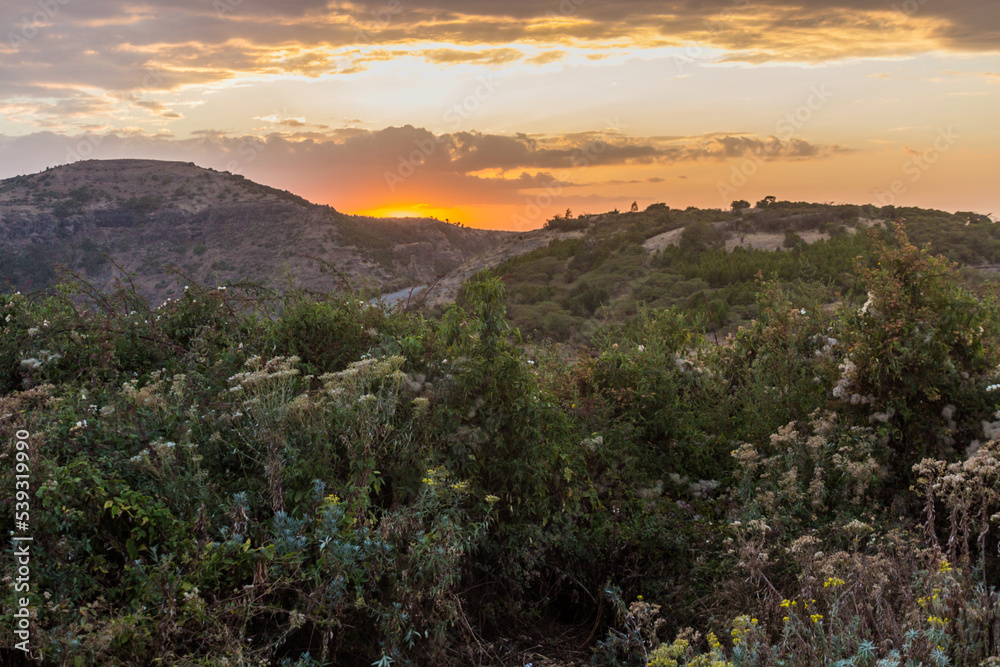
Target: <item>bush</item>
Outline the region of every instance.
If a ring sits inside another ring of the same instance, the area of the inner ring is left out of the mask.
[[[980,427],[993,411],[984,389],[994,376],[999,357],[996,346],[998,314],[993,303],[978,298],[961,285],[954,266],[910,244],[901,227],[897,227],[895,248],[878,239],[876,259],[860,272],[868,288],[868,299],[859,310],[845,312],[845,351],[833,395],[860,423],[883,422],[891,431],[891,446],[896,456],[894,470],[901,485],[908,485],[910,467],[926,455],[953,457],[956,452],[991,436]]]

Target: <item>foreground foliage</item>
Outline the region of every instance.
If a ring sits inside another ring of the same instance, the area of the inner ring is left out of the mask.
[[[439,323],[351,297],[284,296],[276,301],[246,290],[196,288],[154,310],[125,289],[82,309],[69,293],[3,297],[0,349],[0,456],[12,463],[16,431],[30,431],[33,649],[48,664],[282,665],[523,664],[547,655],[566,665],[988,665],[1000,646],[996,523],[1000,518],[1000,413],[996,413],[1000,335],[995,304],[967,289],[952,265],[910,245],[903,233],[874,239],[872,259],[856,269],[868,297],[864,304],[820,309],[807,293],[764,284],[755,321],[720,346],[707,343],[697,313],[650,309],[594,332],[592,347],[524,346],[507,321],[504,285],[480,275]],[[3,530],[13,530],[13,495],[3,494]],[[6,465],[2,488],[14,489],[14,467]],[[4,627],[13,627],[13,610],[5,600]]]

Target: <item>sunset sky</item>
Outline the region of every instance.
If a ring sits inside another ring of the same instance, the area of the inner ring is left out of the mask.
[[[727,207],[733,199],[757,200],[768,194],[791,200],[909,205],[1000,214],[1000,0],[767,0],[511,0],[381,0],[374,2],[227,0],[4,0],[0,15],[0,178],[83,159],[133,157],[179,160],[237,173],[349,213],[438,216],[480,227],[530,230],[558,212],[600,212],[663,201],[673,207]]]

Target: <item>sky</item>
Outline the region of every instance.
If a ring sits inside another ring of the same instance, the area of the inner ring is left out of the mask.
[[[0,17],[0,179],[83,159],[142,158],[177,160],[236,173],[348,213],[391,216],[428,215],[477,227],[524,230],[540,227],[555,214],[596,213],[665,201],[671,207],[729,207],[732,200],[758,201],[769,194],[783,200],[928,207],[1000,215],[1000,0],[430,0],[282,0],[3,0]]]

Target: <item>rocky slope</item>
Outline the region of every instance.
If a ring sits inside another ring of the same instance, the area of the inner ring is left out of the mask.
[[[59,267],[65,267],[99,288],[107,288],[127,272],[139,290],[151,302],[179,293],[190,280],[207,286],[248,280],[281,289],[291,286],[327,291],[345,280],[380,293],[414,284],[427,284],[517,234],[459,227],[435,220],[379,219],[345,215],[328,206],[315,205],[291,193],[260,185],[235,174],[200,168],[191,163],[148,160],[89,160],[0,181],[0,282],[24,291],[48,287],[59,279]]]

